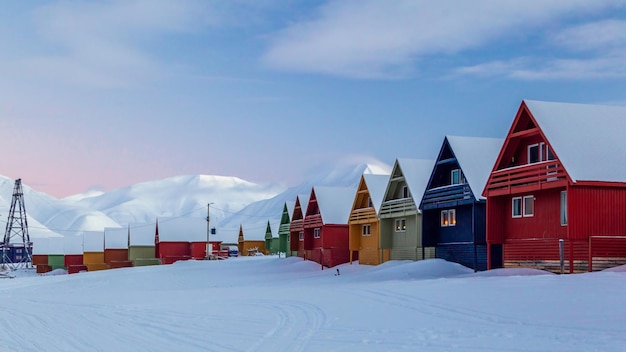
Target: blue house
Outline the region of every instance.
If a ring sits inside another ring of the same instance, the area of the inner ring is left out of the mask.
[[[476,270],[487,270],[486,223],[486,199],[481,195],[503,143],[503,139],[468,137],[446,136],[440,151],[420,205],[423,218],[423,247],[435,247],[435,257],[458,263]]]

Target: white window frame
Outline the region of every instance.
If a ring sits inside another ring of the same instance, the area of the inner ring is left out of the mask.
[[[567,191],[561,191],[560,196],[560,222],[561,226],[567,226]]]
[[[371,235],[371,225],[369,224],[363,224],[362,227],[362,236],[364,236],[366,237]]]
[[[410,197],[410,193],[407,185],[404,185],[402,189],[402,198],[408,198]]]
[[[304,231],[300,231],[299,234],[299,241],[304,241]]]
[[[451,185],[464,184],[465,182],[461,169],[455,169],[451,170]],[[455,183],[454,174],[457,173],[458,175],[458,182]]]
[[[533,217],[534,215],[534,207],[535,209],[534,200],[534,196],[532,195],[527,195],[529,196],[524,196],[522,202],[522,213],[523,217]],[[527,213],[526,200],[528,199],[532,200],[532,213]]]
[[[441,211],[440,222],[440,226],[443,227],[447,227],[449,224],[449,219],[448,210],[443,210]]]
[[[400,219],[396,219],[394,223],[394,228],[395,232],[406,232],[406,219],[404,218]]]
[[[318,239],[321,238],[321,229],[319,228],[314,228],[314,238]]]
[[[521,218],[523,213],[523,202],[522,197],[513,197],[512,200],[512,217],[515,218]],[[515,212],[516,208],[515,205],[516,201],[519,201],[519,213],[517,216]]]
[[[527,164],[531,164],[542,161],[541,160],[541,151],[539,142],[534,144],[532,144],[528,145],[527,150]],[[531,148],[535,148],[536,147],[537,148],[538,160],[535,162],[531,162]]]

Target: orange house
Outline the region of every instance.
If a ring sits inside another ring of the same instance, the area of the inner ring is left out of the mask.
[[[358,253],[359,264],[377,265],[384,261],[389,259],[389,250],[383,252],[380,245],[380,223],[378,215],[389,179],[389,175],[365,174],[361,177],[348,222],[349,229],[350,264]]]
[[[254,255],[254,253],[266,253],[265,240],[245,240],[242,225],[240,225],[239,233],[238,238],[238,249],[241,256],[245,256]]]

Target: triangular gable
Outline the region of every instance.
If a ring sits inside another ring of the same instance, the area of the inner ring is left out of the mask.
[[[297,195],[296,200],[294,204],[294,209],[292,213],[291,221],[304,219],[304,215],[305,215],[309,200],[310,195]]]
[[[371,199],[372,205],[376,213],[380,210],[388,183],[390,175],[378,174],[363,174],[360,181],[356,197],[355,197],[352,210],[366,207],[367,199],[360,199],[363,197]]]
[[[495,161],[502,147],[504,140],[496,138],[468,137],[452,136],[447,136],[444,140],[444,145],[448,145],[450,151],[457,161],[458,165],[471,189],[473,194],[476,199],[484,199],[482,192],[486,184]],[[440,153],[440,158],[445,156]]]
[[[313,188],[307,209],[307,215],[312,214],[319,213],[321,216],[324,224],[347,224],[351,211],[355,193],[356,193],[356,188],[352,187],[315,187]],[[310,212],[309,207],[312,206],[314,207]]]
[[[242,225],[240,225],[238,237],[238,241],[239,243],[244,242],[244,235]]]
[[[385,192],[384,201],[392,200],[396,191],[395,187],[397,186],[401,179],[407,186],[411,197],[417,206],[420,203],[433,170],[434,160],[416,159],[408,159],[400,158],[395,161],[391,176]]]
[[[291,221],[293,210],[295,203],[290,201],[286,201],[283,206],[283,210],[280,221],[280,225],[287,224],[289,224]]]
[[[585,181],[616,182],[626,182],[626,139],[623,134],[626,129],[626,107],[547,102],[524,100],[520,109],[525,106],[547,140],[553,148],[555,154],[566,170],[572,182]]]
[[[272,234],[272,229],[270,223],[270,221],[268,220],[265,233],[265,239],[271,239],[273,237]]]

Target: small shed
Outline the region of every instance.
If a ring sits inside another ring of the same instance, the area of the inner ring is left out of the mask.
[[[82,231],[83,241],[83,264],[86,265],[89,271],[105,270],[109,268],[108,264],[105,263],[104,252],[105,243],[104,231]]]
[[[159,218],[156,225],[158,258],[160,259],[162,264],[170,264],[180,260],[199,259],[203,259],[206,257],[207,235],[207,222],[205,218],[185,217],[170,217],[168,218]]]
[[[83,263],[83,237],[81,233],[77,235],[69,235],[64,237],[64,264],[70,274],[77,273],[81,271],[87,271],[87,267]]]
[[[266,253],[265,240],[245,240],[243,228],[243,225],[240,226],[238,237],[238,248],[240,256],[246,256],[253,255],[256,253]]]
[[[52,270],[59,269],[68,269],[65,265],[65,261],[64,238],[62,237],[49,237],[48,258],[48,264]]]
[[[152,223],[133,223],[129,225],[130,235],[128,253],[128,260],[133,262],[133,266],[157,265],[160,264],[160,260],[156,256],[155,238],[156,232],[156,222]]]

